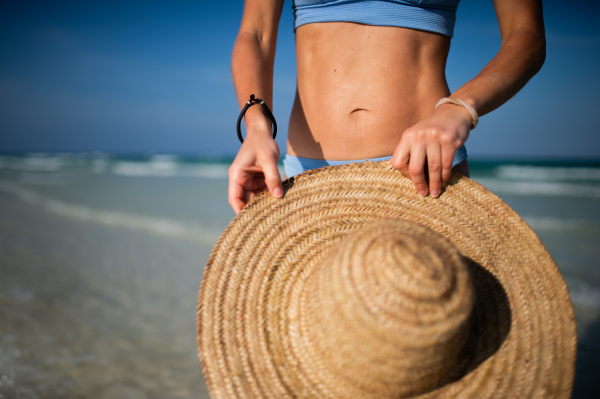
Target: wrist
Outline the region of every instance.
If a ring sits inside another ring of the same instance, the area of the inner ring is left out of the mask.
[[[254,130],[259,131],[265,131],[266,128],[270,133],[272,127],[272,139],[275,139],[277,132],[277,123],[269,108],[262,99],[256,98],[254,94],[251,94],[249,99],[242,109],[237,121],[237,132],[238,138],[243,145],[244,141],[241,130],[241,124],[242,120],[245,120],[247,129],[247,134]],[[254,107],[254,109],[250,110],[253,105],[260,105],[260,107]]]
[[[440,106],[446,105],[445,109],[452,109],[447,106],[451,105],[455,108],[459,108],[467,112],[470,117],[470,129],[474,129],[477,126],[479,118],[478,114],[474,107],[468,103],[460,99],[454,98],[450,98],[446,97],[439,100],[435,106],[436,111]]]
[[[271,126],[271,122],[269,118],[266,114],[263,108],[259,106],[255,106],[248,108],[244,116],[244,122],[248,125],[253,125],[262,124],[266,126]]]
[[[244,117],[245,121],[246,131],[246,138],[255,137],[260,137],[264,136],[267,138],[273,139],[273,132],[272,123],[270,119],[266,116],[264,111],[259,107],[253,107],[248,109]]]
[[[439,106],[436,110],[443,113],[447,115],[451,115],[454,119],[458,119],[462,123],[463,123],[467,126],[471,127],[473,119],[470,113],[464,107],[460,107],[449,103],[447,104],[443,104]]]
[[[257,139],[264,140],[262,139],[274,140],[270,126],[264,126],[251,125],[247,126],[245,138],[247,140],[252,140]]]

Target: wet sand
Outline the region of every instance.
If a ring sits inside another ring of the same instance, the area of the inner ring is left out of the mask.
[[[0,321],[0,398],[208,398],[195,348],[195,302],[203,266],[210,250],[209,245],[62,217],[21,202],[11,195],[0,192]]]

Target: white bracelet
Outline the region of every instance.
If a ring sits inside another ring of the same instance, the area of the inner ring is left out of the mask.
[[[472,106],[465,102],[459,99],[450,98],[446,97],[439,100],[435,106],[435,110],[441,105],[447,103],[458,105],[465,107],[472,117],[471,129],[473,129],[477,126],[479,117],[476,111]]]

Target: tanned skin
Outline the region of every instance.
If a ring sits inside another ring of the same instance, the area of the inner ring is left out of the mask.
[[[289,124],[287,150],[289,154],[312,159],[346,160],[392,156],[392,165],[410,178],[419,194],[437,197],[450,176],[455,152],[465,143],[469,135],[472,117],[464,107],[446,103],[434,111],[435,102],[444,97],[461,99],[471,105],[481,116],[499,107],[518,92],[540,69],[545,59],[545,38],[541,0],[493,0],[503,41],[499,51],[476,77],[451,94],[444,75],[450,45],[450,38],[435,33],[395,27],[372,26],[345,22],[311,23],[296,29],[297,91]],[[232,74],[240,109],[253,93],[272,109],[273,69],[278,26],[284,0],[246,0],[243,18],[232,56]],[[277,199],[283,195],[282,184],[277,166],[281,150],[273,139],[270,121],[259,106],[251,106],[245,114],[247,132],[245,140],[229,171],[229,203],[237,214],[255,194],[268,189]],[[468,176],[468,164],[466,160],[454,169]]]

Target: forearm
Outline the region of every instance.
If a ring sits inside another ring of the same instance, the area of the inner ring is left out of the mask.
[[[239,106],[241,109],[249,99],[250,94],[254,94],[258,98],[263,99],[272,111],[273,71],[276,37],[261,40],[257,33],[240,31],[236,40],[232,56],[232,69],[233,81]],[[260,106],[252,106],[247,110],[244,118],[247,129],[252,128],[258,131],[264,131],[270,128],[270,122]]]
[[[279,0],[264,0],[256,1],[246,0],[244,15],[240,29],[234,47],[232,58],[232,69],[233,81],[239,105],[241,109],[252,94],[264,101],[272,111],[273,74],[274,62],[279,20],[281,13],[283,2]],[[260,127],[262,131],[268,126],[270,130],[270,122],[259,105],[248,108],[245,117],[246,126]]]
[[[239,106],[242,108],[249,98],[250,94],[255,94],[256,97],[263,99],[272,110],[273,70],[275,51],[275,43],[270,43],[270,40],[265,43],[254,33],[250,32],[239,32],[232,55],[232,69],[233,81]],[[262,107],[254,107],[258,109]]]
[[[545,40],[544,33],[532,29],[525,28],[513,30],[503,43],[497,55],[483,69],[475,78],[468,82],[450,96],[465,101],[474,107],[480,116],[490,112],[502,105],[517,93],[541,68],[545,59]]]

